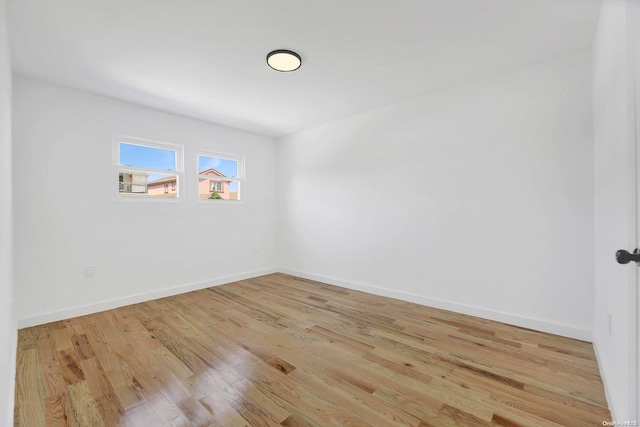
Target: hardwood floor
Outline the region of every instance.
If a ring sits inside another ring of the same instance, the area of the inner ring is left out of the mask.
[[[275,274],[63,321],[19,330],[15,426],[144,426],[368,426],[599,426],[610,419],[592,344],[341,288],[282,274]]]

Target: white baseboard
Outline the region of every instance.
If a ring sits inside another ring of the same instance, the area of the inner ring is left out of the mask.
[[[593,337],[591,331],[560,324],[522,317],[472,306],[441,300],[435,299],[413,294],[346,281],[340,279],[283,268],[273,268],[224,277],[196,283],[187,284],[179,286],[78,307],[71,308],[35,316],[18,319],[17,324],[20,329],[98,312],[147,301],[211,287],[268,274],[279,272],[364,292],[411,302],[432,307],[471,315],[540,331],[591,342]]]
[[[75,307],[71,308],[35,316],[18,319],[17,324],[19,329],[94,313],[138,303],[180,294],[193,291],[260,276],[277,272],[278,269],[273,268],[218,278],[206,281],[182,285],[151,292],[145,293],[83,306]]]
[[[283,268],[279,268],[280,272],[287,274],[342,287],[419,304],[483,318],[530,329],[585,341],[592,342],[592,331],[560,324],[529,318],[514,315],[481,308],[422,296],[403,292],[346,281],[340,279]]]
[[[605,373],[603,372],[604,362],[604,358],[599,346],[596,334],[594,334],[593,344],[598,366],[600,370],[600,376],[602,380],[604,388],[606,398],[609,409],[611,413],[611,420],[602,420],[605,421],[610,421],[619,419],[615,416],[618,412],[611,397],[610,386],[607,380]]]

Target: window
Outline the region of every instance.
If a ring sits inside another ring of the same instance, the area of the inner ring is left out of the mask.
[[[240,156],[212,153],[198,155],[198,176],[199,180],[198,189],[200,200],[205,200],[238,201],[243,199],[244,171],[244,158]]]
[[[182,162],[182,146],[127,137],[117,137],[114,141],[114,169],[118,176],[118,185],[115,197],[122,199],[131,198],[138,200],[143,199],[155,200],[160,199],[171,199],[175,200],[181,198],[181,182],[183,177]]]

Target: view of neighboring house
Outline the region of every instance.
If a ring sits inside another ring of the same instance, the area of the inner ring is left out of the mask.
[[[177,197],[177,178],[174,174],[173,176],[169,176],[150,181],[147,186],[148,188],[148,195],[154,197]]]
[[[213,192],[217,193],[223,200],[238,200],[238,191],[230,191],[230,187],[231,181],[225,180],[214,181],[207,179],[199,179],[199,196],[200,200],[209,198]],[[200,175],[212,175],[222,177],[226,176],[213,168],[209,168],[199,172]]]
[[[119,193],[147,194],[147,180],[148,174],[139,172],[119,172]]]
[[[177,178],[175,175],[164,177],[147,182],[148,174],[135,172],[120,172],[119,177],[119,193],[128,193],[140,195],[145,194],[152,197],[176,197],[177,193]],[[230,185],[231,181],[225,180],[219,180],[199,179],[199,196],[200,200],[209,198],[215,191],[223,200],[238,200],[238,191],[230,191]],[[200,175],[211,175],[223,178],[226,176],[211,167],[210,169],[200,171]]]

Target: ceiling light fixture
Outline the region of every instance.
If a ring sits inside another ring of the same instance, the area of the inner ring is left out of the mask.
[[[288,50],[279,49],[271,52],[266,56],[267,63],[271,68],[277,71],[284,72],[289,72],[297,70],[301,65],[301,57],[296,53],[292,51]]]

